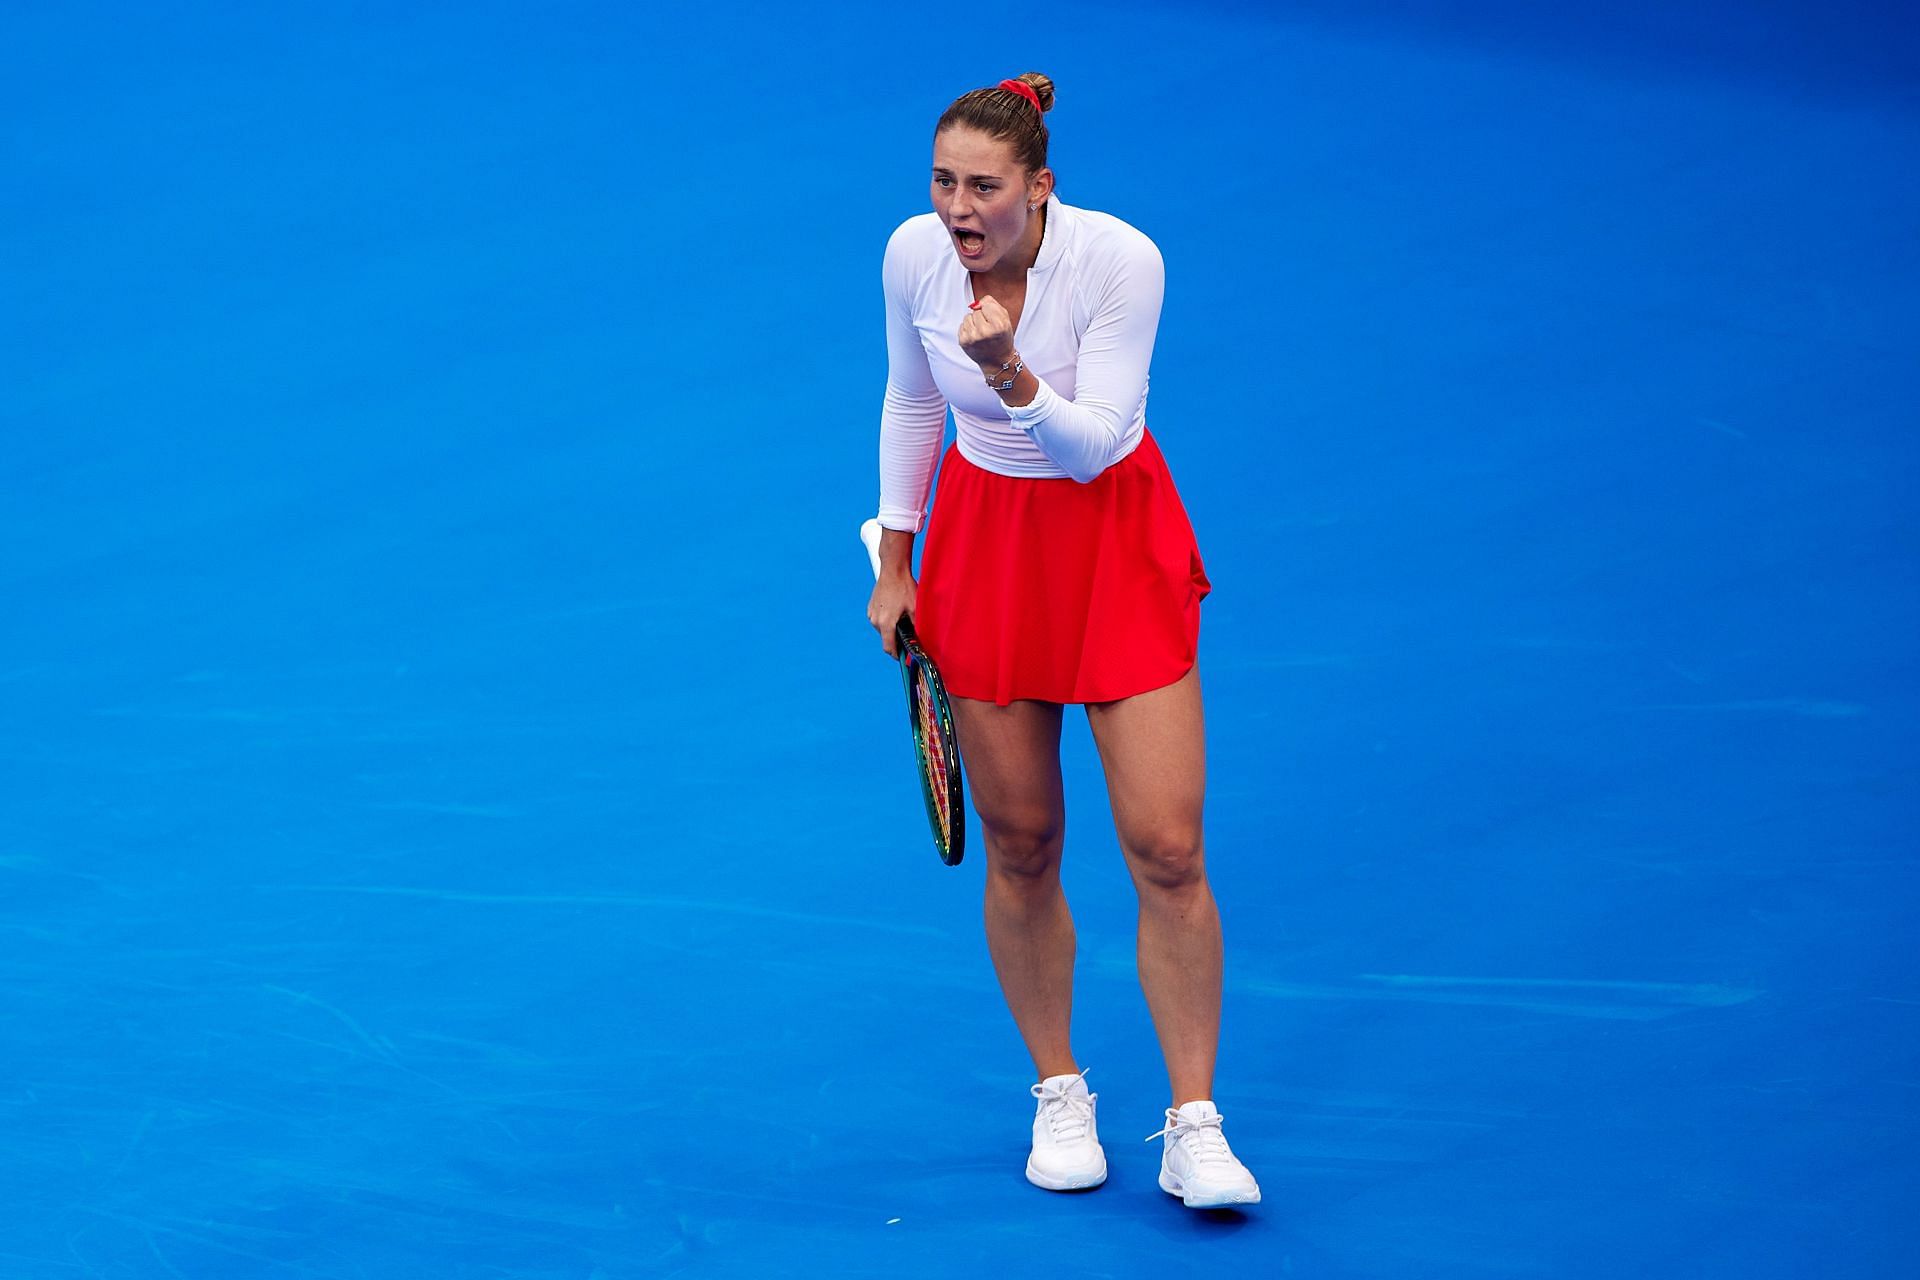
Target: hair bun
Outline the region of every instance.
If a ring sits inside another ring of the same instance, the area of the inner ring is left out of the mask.
[[[1054,82],[1046,75],[1036,72],[1026,72],[1014,78],[1026,84],[1034,90],[1039,101],[1040,109],[1043,113],[1051,110],[1055,100]]]

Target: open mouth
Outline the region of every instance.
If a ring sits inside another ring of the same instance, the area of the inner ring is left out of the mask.
[[[971,258],[980,256],[984,248],[984,235],[976,231],[956,228],[952,231],[958,250],[962,256]]]

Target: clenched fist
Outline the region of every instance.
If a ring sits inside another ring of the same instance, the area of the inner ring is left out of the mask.
[[[964,353],[978,364],[986,375],[994,375],[1014,357],[1014,325],[1008,311],[990,295],[980,299],[963,320],[958,333],[958,343]]]

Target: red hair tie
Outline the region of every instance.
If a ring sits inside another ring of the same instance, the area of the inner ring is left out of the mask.
[[[1030,101],[1037,111],[1044,115],[1044,111],[1037,93],[1031,85],[1023,81],[1011,79],[1003,79],[998,87],[1002,89],[1016,93]]]

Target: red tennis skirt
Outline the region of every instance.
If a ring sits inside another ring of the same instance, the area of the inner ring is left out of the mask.
[[[1106,702],[1164,687],[1182,678],[1196,663],[1201,601],[1210,590],[1193,532],[1160,450],[1149,433],[1132,453],[1085,485],[1068,478],[1012,478],[979,468],[950,446],[943,460],[923,550],[915,616],[919,639],[939,667],[950,695],[1005,705],[1020,698],[1063,703]]]

